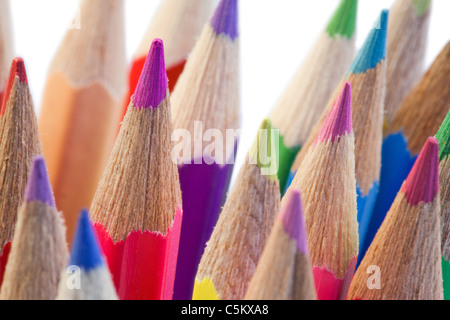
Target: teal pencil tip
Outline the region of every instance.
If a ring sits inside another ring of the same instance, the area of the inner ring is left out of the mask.
[[[358,0],[342,0],[339,6],[336,10],[329,23],[326,30],[330,37],[334,38],[337,36],[341,36],[349,39],[352,38],[355,33],[357,16]]]
[[[384,9],[375,23],[373,28],[370,32],[363,46],[359,52],[352,65],[348,73],[358,74],[363,73],[370,69],[374,69],[381,61],[385,60],[386,56],[386,49],[387,35],[389,11]]]

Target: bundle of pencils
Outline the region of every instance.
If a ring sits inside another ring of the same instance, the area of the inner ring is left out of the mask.
[[[441,52],[424,76],[404,100],[387,130],[382,149],[382,165],[380,189],[361,252],[365,252],[370,245],[376,233],[381,225],[403,182],[409,173],[427,137],[435,135],[448,112],[450,108],[450,64],[450,41]]]
[[[154,17],[139,47],[134,56],[129,73],[129,90],[125,102],[121,119],[125,116],[131,96],[134,93],[147,57],[148,50],[154,38],[160,38],[167,44],[165,50],[168,80],[169,78],[169,90],[173,91],[179,77],[183,71],[188,55],[194,46],[195,42],[212,10],[215,0],[191,0],[187,1],[171,0],[163,0]]]
[[[193,51],[190,55],[183,73],[179,79],[172,97],[174,119],[175,139],[181,139],[174,152],[178,158],[181,189],[183,198],[184,219],[182,228],[174,298],[180,300],[191,299],[195,276],[206,244],[218,219],[219,213],[225,200],[234,166],[238,137],[229,135],[228,131],[236,132],[240,124],[239,42],[238,33],[238,0],[222,0],[216,10],[212,18],[206,25]],[[213,139],[223,141],[227,136],[226,143],[216,144],[214,149],[210,145]]]
[[[33,159],[37,155],[42,154],[42,149],[39,137],[37,121],[29,88],[24,62],[21,58],[15,58],[12,63],[9,77],[0,111],[0,236],[0,286],[2,281],[14,233],[18,210],[22,203]]]
[[[280,129],[280,161],[278,175],[280,182],[281,193],[284,193],[290,169],[298,152],[306,141],[312,128],[317,122],[324,108],[353,60],[355,53],[355,36],[357,9],[358,0],[342,0],[325,30],[322,32],[284,93],[271,115],[274,127]]]
[[[345,80],[352,84],[353,114],[353,127],[355,134],[355,147],[358,217],[360,245],[365,237],[373,208],[377,197],[380,178],[381,162],[381,153],[384,103],[386,79],[386,40],[388,24],[388,11],[383,10],[349,70]],[[334,100],[342,90],[344,82],[338,88],[332,101],[328,104],[317,125],[313,128],[307,141],[297,157],[291,170],[293,175],[299,168],[310,147],[316,139],[317,135],[333,105]]]
[[[443,298],[441,255],[439,178],[439,147],[436,138],[429,138],[426,143],[415,164],[397,196],[386,218],[375,237],[355,275],[348,294],[348,299],[371,300],[439,300]]]
[[[277,147],[278,137],[272,127],[270,120],[264,120],[254,144],[247,157],[234,187],[229,196],[203,255],[197,272],[193,296],[193,300],[208,300],[212,299],[233,300],[243,299],[274,223],[276,215],[280,208],[280,198],[279,183],[277,177]]]
[[[182,216],[182,205],[177,166],[171,155],[173,145],[171,141],[172,128],[167,76],[165,69],[163,42],[157,38],[152,44],[135,93],[132,98],[121,129],[91,206],[92,219],[112,274],[119,298],[124,299],[148,299],[155,300],[172,298]]]
[[[63,211],[67,227],[67,240],[71,243],[79,211],[83,208],[89,207],[117,134],[117,125],[124,96],[126,92],[126,75],[123,6],[123,0],[83,0],[80,5],[80,14],[82,18],[82,28],[68,31],[50,67],[39,119],[39,127],[45,156],[58,208]]]
[[[352,127],[352,97],[350,84],[346,83],[342,92],[336,101],[314,143],[309,149],[294,179],[283,200],[283,204],[289,199],[290,193],[296,189],[300,190],[304,203],[306,227],[317,294],[319,300],[334,300],[345,299],[348,287],[355,269],[358,253],[358,238],[355,167],[355,140]]]

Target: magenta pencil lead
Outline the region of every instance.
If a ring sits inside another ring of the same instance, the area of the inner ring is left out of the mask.
[[[135,94],[132,99],[133,103],[136,108],[151,108],[156,109],[165,98],[167,94],[168,82],[164,57],[164,48],[163,41],[159,39],[155,39],[152,44],[148,55],[136,89]]]

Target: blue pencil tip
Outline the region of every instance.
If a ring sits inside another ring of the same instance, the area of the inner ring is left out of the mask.
[[[216,34],[219,35],[223,34],[229,36],[234,41],[238,36],[238,5],[237,0],[221,0],[210,22]]]
[[[380,15],[373,28],[370,32],[363,46],[359,52],[352,65],[349,71],[349,73],[357,74],[364,73],[369,69],[373,69],[382,61],[386,59],[386,53],[387,35],[389,11],[387,10],[383,10]]]
[[[97,238],[89,218],[89,214],[87,210],[83,210],[80,215],[73,243],[71,255],[70,264],[88,271],[101,266],[104,264],[103,257]]]

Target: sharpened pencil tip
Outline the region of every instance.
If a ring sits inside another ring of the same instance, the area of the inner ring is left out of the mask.
[[[325,121],[323,126],[316,139],[315,144],[316,145],[321,142],[330,141],[333,143],[338,139],[346,134],[350,134],[353,132],[352,125],[352,95],[351,84],[347,81],[344,86],[343,90],[335,102],[333,107]]]
[[[156,109],[167,96],[168,80],[166,70],[164,54],[164,48],[163,41],[159,39],[155,39],[152,44],[145,63],[134,95],[132,101],[135,108],[142,109],[147,109],[151,108]]]
[[[383,10],[380,15],[373,28],[370,32],[363,46],[359,52],[352,65],[348,73],[358,74],[363,73],[370,69],[374,69],[381,61],[385,60],[386,57],[387,37],[389,10]]]
[[[7,103],[10,97],[11,91],[13,87],[16,78],[18,78],[19,82],[27,84],[28,83],[26,71],[24,61],[22,58],[18,57],[13,60],[11,66],[8,81],[5,90],[3,98],[2,105],[0,113],[2,116],[5,112]]]
[[[88,271],[103,265],[103,255],[100,249],[99,243],[89,218],[89,214],[87,210],[83,210],[79,217],[71,253],[70,265],[77,266],[87,271]]]
[[[297,245],[297,249],[305,255],[309,255],[309,252],[307,242],[307,235],[302,203],[300,191],[293,189],[286,196],[286,201],[280,211],[279,218],[283,224],[285,231],[289,235],[291,239],[295,241]]]
[[[448,157],[450,153],[450,111],[447,115],[438,132],[436,135],[436,137],[439,143],[439,160],[441,161]]]
[[[234,41],[238,36],[238,5],[237,0],[221,0],[210,22],[216,34],[219,35],[223,34],[229,36]]]
[[[54,197],[48,176],[47,169],[44,158],[42,156],[38,156],[34,158],[31,171],[28,180],[25,197],[27,203],[38,201],[44,203],[46,203],[52,207],[55,207]]]
[[[413,0],[412,2],[417,14],[419,17],[423,15],[428,12],[432,4],[432,0]]]
[[[333,38],[338,35],[349,39],[353,37],[356,27],[357,14],[358,0],[342,0],[339,6],[332,17],[329,24],[326,29],[330,37]]]
[[[407,200],[411,205],[415,206],[422,202],[429,203],[433,201],[439,190],[439,161],[438,157],[439,153],[439,146],[438,141],[435,137],[430,137],[425,144],[409,175],[404,184],[401,191],[404,193]]]

